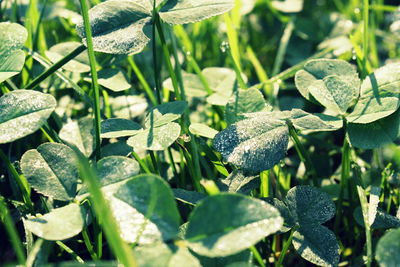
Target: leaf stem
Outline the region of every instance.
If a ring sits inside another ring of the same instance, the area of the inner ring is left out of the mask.
[[[28,84],[25,87],[25,89],[33,89],[37,86],[43,81],[51,75],[53,74],[63,66],[73,59],[85,50],[86,48],[83,44],[75,49],[70,53],[63,58],[58,61],[53,65]]]
[[[98,82],[97,68],[96,65],[97,65],[93,46],[93,42],[92,33],[89,17],[88,5],[86,0],[80,0],[82,14],[84,23],[86,40],[87,42],[87,47],[90,64],[92,80],[92,86],[94,93],[94,118],[95,140],[95,153],[97,161],[101,158],[101,141],[100,137],[101,133],[101,122],[100,99],[100,90]]]
[[[363,28],[363,56],[363,75],[364,77],[368,75],[368,65],[369,45],[369,0],[363,0],[363,21],[364,19]]]
[[[260,254],[255,246],[254,245],[250,247],[250,251],[253,253],[254,257],[257,261],[261,267],[266,267],[266,266]]]
[[[101,226],[104,231],[112,251],[125,267],[136,267],[137,265],[135,258],[131,249],[122,239],[116,222],[113,216],[107,200],[105,199],[98,180],[87,159],[78,149],[74,148],[75,151],[78,156],[79,171],[84,182],[87,186],[92,199],[91,203],[93,207],[98,220],[102,222]]]
[[[275,266],[277,267],[281,267],[284,259],[290,246],[292,242],[295,231],[299,228],[297,226],[292,229],[289,237],[285,242],[284,244],[277,263]]]
[[[22,243],[17,230],[14,222],[4,201],[3,197],[0,196],[0,214],[2,218],[3,223],[9,236],[10,240],[11,243],[16,254],[17,259],[19,263],[19,264],[24,265],[26,261],[26,257],[24,251],[24,247]]]

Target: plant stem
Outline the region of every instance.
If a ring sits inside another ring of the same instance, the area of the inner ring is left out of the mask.
[[[3,199],[0,195],[0,214],[3,219],[2,220],[10,239],[10,241],[16,254],[17,259],[19,263],[19,264],[24,265],[26,261],[26,257],[24,251],[24,247],[22,243],[17,230],[14,222],[5,203]]]
[[[364,19],[363,28],[363,56],[364,54],[363,61],[363,75],[364,77],[368,75],[368,71],[367,64],[368,66],[369,44],[369,0],[363,0],[363,21]]]
[[[83,240],[88,251],[92,259],[93,260],[95,261],[99,259],[96,253],[93,248],[93,246],[91,242],[87,228],[85,227],[82,232],[82,234]]]
[[[97,219],[102,222],[101,226],[104,231],[112,251],[119,261],[126,267],[136,267],[137,264],[132,251],[128,245],[121,238],[119,230],[108,203],[103,194],[98,180],[87,159],[78,149],[74,148],[75,151],[78,156],[79,171],[84,182],[87,185],[92,201],[91,200]]]
[[[289,42],[290,39],[292,35],[294,28],[294,19],[291,19],[286,26],[284,32],[280,41],[280,43],[277,54],[274,64],[272,73],[272,77],[278,74],[282,66]]]
[[[84,263],[84,260],[75,252],[69,247],[67,245],[60,241],[56,241],[56,244],[61,248],[67,252],[69,254],[74,257],[75,260],[80,263]]]
[[[160,74],[158,62],[157,53],[156,31],[157,27],[156,24],[158,16],[157,10],[156,7],[156,1],[153,1],[153,9],[152,14],[154,22],[153,21],[152,30],[153,58],[153,67],[154,71],[155,85],[156,87],[158,104],[162,104],[162,88],[160,78]]]
[[[5,163],[8,170],[14,178],[19,187],[21,191],[24,203],[26,204],[29,209],[29,210],[33,211],[33,204],[30,198],[30,189],[27,180],[23,176],[19,174],[13,165],[4,152],[0,149],[0,159]]]
[[[41,74],[31,82],[25,86],[25,89],[33,89],[37,86],[43,81],[51,75],[53,74],[63,66],[73,59],[85,50],[86,48],[83,44],[75,49],[70,53],[60,60],[58,61],[44,72]]]
[[[151,172],[147,165],[146,165],[140,157],[136,152],[132,151],[132,154],[133,156],[139,164],[145,173],[150,174],[151,174]]]
[[[264,171],[260,173],[260,178],[261,182],[260,189],[260,197],[269,197],[270,195],[270,191],[269,174],[271,172],[267,171]]]
[[[100,89],[98,83],[98,78],[96,69],[96,65],[97,65],[95,56],[94,52],[92,34],[88,11],[88,5],[86,0],[80,0],[82,14],[84,22],[86,40],[87,42],[88,54],[90,63],[92,80],[92,84],[94,92],[94,114],[95,120],[94,118],[95,138],[95,151],[97,161],[101,158],[101,141],[100,137],[101,131],[101,124],[100,101]]]
[[[313,180],[314,186],[317,186],[318,183],[316,175],[316,171],[311,159],[310,155],[301,142],[299,138],[296,130],[292,124],[291,122],[287,121],[287,124],[289,128],[289,132],[290,136],[294,142],[295,148],[301,161],[303,162],[306,168]]]
[[[292,242],[295,231],[299,228],[298,227],[294,227],[291,231],[289,238],[286,240],[284,244],[277,263],[275,266],[278,267],[283,266],[282,264],[285,257],[290,246]]]
[[[254,257],[257,261],[261,267],[266,267],[266,266],[260,254],[255,246],[251,246],[250,249],[251,252],[253,253]]]

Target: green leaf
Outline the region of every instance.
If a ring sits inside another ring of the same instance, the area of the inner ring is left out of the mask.
[[[26,219],[24,219],[24,224],[27,229],[31,232],[40,237],[47,240],[57,241],[58,240],[64,240],[75,236],[79,234],[82,230],[85,224],[85,219],[86,213],[84,208],[74,203],[68,205],[61,208],[57,208],[42,216],[29,217]]]
[[[288,191],[285,202],[291,211],[293,216],[299,224],[303,225],[308,228],[312,228],[315,225],[321,224],[331,219],[335,214],[335,206],[333,202],[327,193],[321,191],[314,187],[310,186],[296,186]]]
[[[170,240],[176,237],[178,230],[180,221],[180,217],[172,191],[167,183],[159,177],[154,175],[141,175],[130,180],[120,187],[114,196],[128,205],[125,211],[126,217],[137,217],[129,223],[120,225],[124,228],[129,226],[137,229],[136,237],[132,236],[130,239],[135,243],[141,234],[150,236],[155,239],[166,240]],[[133,229],[131,228],[132,235],[134,235]],[[128,218],[124,219],[128,223]]]
[[[145,126],[146,128],[163,126],[164,125],[179,119],[184,112],[187,107],[187,103],[184,101],[175,101],[173,102],[169,102],[158,106],[152,109],[147,116],[145,122]]]
[[[97,162],[97,174],[100,182],[102,186],[104,186],[122,181],[133,177],[140,172],[140,167],[136,160],[130,158],[119,156],[111,156],[102,159]]]
[[[17,90],[3,95],[0,99],[0,144],[8,143],[29,135],[37,131],[46,121],[54,110],[57,103],[53,96],[35,91],[27,90]]]
[[[400,229],[396,229],[388,232],[380,239],[377,245],[376,251],[376,255],[375,257],[381,267],[388,267],[397,266],[400,261],[400,254],[397,252],[400,250],[400,246],[399,242],[400,238]]]
[[[238,90],[229,101],[225,109],[225,117],[228,124],[232,124],[244,119],[243,113],[249,113],[263,111],[271,110],[266,103],[262,94],[259,90],[254,88],[251,88],[247,90]]]
[[[114,54],[135,54],[141,52],[150,40],[151,24],[151,15],[152,7],[149,2],[145,1],[138,2],[131,0],[111,0],[100,3],[89,10],[89,16],[93,38],[94,47],[95,51]],[[83,20],[79,20],[76,27],[78,35],[82,38],[83,43],[86,44],[86,40]]]
[[[191,97],[203,97],[207,96],[207,92],[202,83],[201,82],[200,78],[195,74],[189,73],[182,71],[182,75],[183,83],[185,90],[185,95]],[[173,79],[169,78],[163,82],[163,87],[172,92],[174,92],[174,88],[173,85],[172,80]]]
[[[95,144],[94,142],[93,125],[93,120],[89,117],[85,117],[75,121],[70,121],[62,127],[58,136],[64,141],[70,145],[75,146],[86,156],[89,157],[93,153]]]
[[[41,145],[36,149],[29,150],[22,156],[20,165],[22,172],[32,187],[39,193],[57,200],[68,201],[74,198],[77,190],[78,177],[77,159],[74,151],[66,145],[54,143],[46,143]]]
[[[117,138],[135,135],[141,129],[142,129],[140,125],[130,120],[117,118],[113,118],[115,119],[108,119],[102,122],[101,125],[101,138]]]
[[[115,92],[119,92],[127,90],[131,88],[131,84],[128,81],[125,73],[121,70],[108,68],[109,69],[102,69],[102,70],[98,72],[98,80],[99,84],[108,89]]]
[[[20,25],[15,23],[5,22],[0,22],[0,83],[13,76],[18,74],[22,69],[24,65],[25,61],[25,53],[21,49],[26,41],[28,36],[28,32],[24,27]]]
[[[353,112],[346,117],[347,120],[352,123],[360,123],[364,124],[373,122],[390,115],[397,111],[400,106],[400,63],[392,63],[384,66],[368,76],[363,82],[361,86],[361,92],[360,97],[355,107]]]
[[[339,118],[323,114],[311,114],[299,109],[293,109],[291,112],[291,121],[294,127],[299,130],[304,131],[312,132],[329,131],[335,131],[343,127],[343,120]]]
[[[225,193],[210,196],[199,203],[190,215],[189,222],[185,238],[186,238],[189,247],[198,254],[210,257],[221,257],[234,254],[246,249],[255,244],[267,236],[277,231],[281,228],[283,221],[277,209],[262,201],[237,194]]]
[[[264,116],[259,116],[262,112],[253,118],[240,121],[230,126],[215,136],[213,143],[215,149],[221,153],[224,160],[247,172],[256,173],[272,168],[276,164],[285,157],[288,144],[288,129],[284,121],[272,119]]]
[[[69,54],[74,50],[82,44],[78,42],[63,42],[65,43],[60,43],[52,47],[44,54],[54,63],[62,59]],[[61,68],[76,73],[84,73],[90,71],[90,64],[88,56],[87,51],[84,51],[67,63]]]
[[[377,211],[375,219],[372,225],[371,226],[372,229],[380,229],[399,228],[400,226],[400,219],[387,213],[382,210],[378,208]],[[361,207],[357,207],[354,211],[353,215],[355,219],[358,224],[364,227],[364,222]]]
[[[284,223],[281,229],[280,228],[280,232],[284,233],[288,231],[295,226],[296,222],[296,219],[292,216],[291,212],[284,202],[276,198],[273,198],[269,197],[267,198],[263,198],[263,200],[270,204],[276,208],[277,208],[281,215],[284,219]]]
[[[141,149],[156,151],[161,151],[167,148],[173,144],[178,138],[180,136],[181,128],[179,124],[173,122],[154,128],[153,127],[148,129],[139,131],[137,134],[129,138],[127,142],[128,145],[134,148],[134,150],[143,150]]]
[[[159,267],[161,266],[166,267],[200,267],[202,266],[198,260],[190,253],[188,249],[184,247],[180,247],[172,245],[167,245],[162,243],[158,243],[150,246],[144,246],[136,247],[134,251],[135,255],[138,260],[138,267]]]
[[[192,134],[204,137],[211,139],[213,139],[217,133],[219,132],[214,129],[210,127],[205,124],[199,123],[193,123],[189,126],[189,130]]]
[[[237,170],[234,170],[228,177],[219,181],[220,182],[219,186],[221,190],[221,191],[225,191],[235,193],[249,194],[253,189],[259,188],[260,182],[259,175],[246,175],[242,172]]]
[[[190,191],[178,188],[174,189],[172,189],[175,197],[177,200],[190,205],[194,206],[199,202],[204,199],[207,195],[204,194],[196,191]]]
[[[91,262],[87,261],[84,263],[74,262],[70,261],[72,262],[60,262],[52,264],[44,264],[39,266],[44,267],[117,267],[120,265],[116,262],[108,261],[101,261]]]
[[[373,149],[377,148],[393,143],[400,135],[400,111],[398,111],[393,114],[389,116],[374,122],[365,124],[356,124],[350,123],[348,124],[347,133],[350,142],[352,146],[363,149]]]
[[[119,96],[114,98],[110,98],[110,105],[114,116],[119,118],[128,119],[133,119],[144,114],[148,106],[147,100],[143,96],[139,96],[130,95],[126,96]]]
[[[344,114],[358,96],[359,93],[360,81],[358,74],[354,66],[342,60],[328,59],[317,59],[308,61],[304,67],[304,70],[301,70],[296,73],[295,81],[297,87],[300,92],[306,99],[311,100],[311,96],[328,109],[341,114]]]
[[[301,227],[294,233],[292,243],[297,252],[305,259],[319,266],[337,266],[339,262],[339,246],[336,239],[334,233],[325,227],[321,225],[315,225],[312,227]]]
[[[200,1],[182,0],[168,0],[166,4],[162,7],[159,13],[161,18],[166,22],[170,24],[185,24],[192,23],[204,20],[209,18],[215,16],[225,13],[229,11],[233,8],[235,4],[235,0],[204,0]]]
[[[297,13],[303,10],[303,8],[304,0],[276,0],[272,1],[272,6],[276,9],[282,12],[287,13]]]

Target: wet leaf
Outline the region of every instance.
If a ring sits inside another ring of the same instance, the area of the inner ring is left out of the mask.
[[[371,226],[372,229],[383,229],[396,228],[400,227],[400,219],[387,213],[382,210],[378,208],[376,213],[374,222]],[[353,215],[355,219],[358,224],[364,227],[364,222],[362,214],[362,211],[360,207],[357,207],[354,211]]]
[[[134,150],[140,150],[144,149],[146,150],[161,151],[167,148],[173,144],[178,138],[180,136],[181,128],[179,124],[172,122],[167,124],[166,124],[159,127],[146,129],[140,131],[135,135],[129,138],[127,142],[128,145],[134,148]]]
[[[334,233],[327,228],[321,225],[315,225],[312,227],[300,227],[294,234],[292,243],[297,252],[305,259],[319,266],[337,266],[339,262],[339,246],[336,239]]]
[[[314,187],[310,186],[297,186],[288,191],[285,202],[291,211],[294,218],[301,224],[311,228],[317,224],[321,224],[331,219],[335,214],[335,206],[329,195],[321,191]]]
[[[127,179],[132,178],[140,172],[140,168],[138,162],[135,160],[130,158],[119,156],[112,156],[101,159],[97,163],[97,174],[100,182],[103,187],[110,184],[119,182]]]
[[[295,226],[296,222],[296,219],[292,216],[291,212],[284,202],[276,198],[272,198],[271,197],[267,198],[262,199],[270,204],[276,208],[277,208],[281,215],[284,219],[284,223],[281,229],[280,228],[280,232],[284,233],[288,231]]]
[[[89,17],[91,24],[91,28],[93,36],[93,43],[95,51],[114,54],[135,54],[141,52],[150,40],[151,23],[151,13],[152,7],[149,2],[145,1],[119,0],[111,0],[100,3],[89,10]],[[78,35],[82,38],[83,43],[86,44],[86,40],[83,20],[81,18],[76,27]]]
[[[360,123],[364,124],[373,122],[390,115],[396,112],[400,106],[400,63],[394,63],[392,64],[388,64],[368,76],[362,83],[360,97],[355,107],[353,112],[346,117],[347,120],[352,123]]]
[[[271,118],[256,115],[254,118],[243,120],[230,126],[215,136],[213,143],[215,149],[221,153],[224,160],[247,172],[253,173],[257,173],[271,168],[285,157],[288,144],[288,129],[285,122],[281,120],[269,119]]]
[[[299,109],[293,109],[291,112],[291,121],[296,129],[303,131],[312,132],[331,131],[335,131],[343,127],[343,120],[339,118],[323,114],[314,114],[308,113]]]
[[[172,245],[167,245],[162,243],[158,243],[150,246],[142,246],[135,248],[134,252],[138,261],[138,267],[157,267],[161,266],[166,267],[200,267],[202,266],[196,257],[191,254],[188,249],[184,247],[180,247]]]
[[[142,129],[140,125],[130,120],[124,119],[115,118],[113,119],[108,119],[102,122],[101,125],[101,138],[117,138],[135,135],[140,129]]]
[[[146,110],[148,106],[147,99],[142,96],[136,96],[130,95],[128,96],[119,96],[115,98],[111,98],[110,101],[110,105],[114,116],[119,118],[128,119],[133,119],[141,115],[143,115]]]
[[[179,119],[184,112],[187,107],[187,103],[184,101],[173,101],[175,102],[171,102],[160,105],[152,109],[146,117],[145,124],[146,128],[154,127],[158,127],[167,124],[176,120]]]
[[[268,111],[272,109],[271,107],[267,105],[262,94],[258,89],[251,88],[247,90],[239,90],[236,92],[234,94],[227,104],[225,110],[225,118],[228,124],[232,124],[244,119],[243,113],[249,113],[263,111]]]
[[[0,144],[8,143],[26,136],[35,132],[44,124],[56,107],[56,101],[53,96],[35,91],[27,90],[17,90],[3,95],[0,99]]]
[[[58,136],[64,141],[70,145],[75,146],[86,156],[89,157],[93,153],[95,144],[94,139],[94,132],[93,134],[94,129],[93,122],[92,118],[88,117],[84,117],[76,121],[70,121],[62,127]]]
[[[400,246],[399,242],[400,238],[400,229],[396,229],[388,232],[380,239],[377,245],[375,258],[379,262],[379,266],[384,267],[388,267],[397,266],[400,261],[400,254],[397,252],[400,250]]]
[[[341,114],[344,114],[358,96],[359,93],[360,81],[358,74],[354,66],[342,60],[324,59],[309,60],[304,67],[304,70],[301,70],[296,73],[295,81],[297,87],[300,92],[306,99],[311,100],[311,96],[328,109]]]
[[[123,184],[114,195],[117,198],[126,204],[125,213],[126,219],[119,218],[121,228],[124,228],[123,232],[130,231],[131,235],[124,238],[132,242],[138,241],[141,235],[153,235],[149,238],[163,240],[170,240],[176,237],[178,230],[180,221],[180,217],[172,191],[167,183],[159,177],[154,175],[140,175]],[[118,208],[123,208],[123,205]]]
[[[235,4],[235,0],[204,0],[200,1],[184,0],[168,0],[166,4],[161,8],[160,13],[160,17],[166,22],[170,24],[185,24],[192,23],[204,20],[209,18],[215,16],[225,13],[229,11],[233,8]]]
[[[186,96],[195,97],[203,97],[207,96],[207,92],[202,83],[201,82],[200,78],[195,74],[183,72],[182,73],[183,84],[185,89],[185,94]],[[173,79],[169,78],[163,82],[163,87],[167,89],[172,92],[174,92],[174,88],[173,85],[172,80]]]
[[[13,76],[17,75],[22,69],[24,65],[25,61],[25,53],[21,49],[26,41],[28,36],[27,30],[22,26],[16,23],[4,22],[0,22],[0,83]]]
[[[195,206],[195,205],[206,197],[208,196],[204,194],[196,191],[190,191],[178,188],[174,189],[172,189],[175,197],[177,200],[187,204]]]
[[[350,123],[348,124],[347,133],[350,142],[352,146],[363,149],[373,149],[377,148],[393,143],[400,135],[400,111],[398,111],[393,114],[389,116],[374,122],[365,124],[358,124]]]
[[[189,222],[185,238],[188,242],[188,246],[198,254],[210,257],[221,257],[235,254],[250,247],[258,242],[265,237],[279,230],[282,226],[283,220],[276,209],[270,205],[262,201],[237,194],[225,193],[211,196],[199,203],[190,215]]]
[[[21,168],[22,172],[27,179],[30,185],[39,193],[57,200],[68,201],[75,197],[77,189],[78,178],[77,159],[74,151],[66,145],[54,143],[46,143],[41,145],[36,149],[29,150],[21,157]]]
[[[98,72],[98,83],[104,87],[110,90],[115,92],[119,92],[127,90],[131,88],[131,84],[128,81],[126,75],[122,70],[114,69],[102,69],[102,70]]]
[[[65,43],[60,43],[52,47],[47,51],[45,53],[48,58],[54,63],[60,60],[69,54],[74,50],[82,44],[78,42],[63,42]],[[84,51],[73,59],[66,63],[62,68],[68,71],[79,73],[84,73],[90,71],[90,64],[88,56],[87,51]]]
[[[242,172],[237,170],[234,170],[227,178],[223,179],[220,180],[220,184],[219,186],[222,191],[225,191],[235,193],[249,194],[252,190],[258,188],[260,184],[260,182],[259,175],[246,175]]]
[[[72,203],[64,207],[55,209],[48,213],[42,216],[30,217],[24,220],[24,224],[27,229],[34,234],[44,239],[53,241],[60,240],[64,240],[75,236],[79,234],[82,230],[84,226],[85,222],[85,212],[84,208],[74,203]]]

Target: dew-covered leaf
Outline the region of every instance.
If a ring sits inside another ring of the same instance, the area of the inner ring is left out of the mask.
[[[54,63],[60,60],[69,54],[74,50],[82,44],[78,42],[66,42],[57,44],[49,49],[49,50],[45,52],[46,56]],[[63,68],[68,71],[79,73],[84,73],[90,71],[90,64],[88,56],[87,51],[84,51],[64,65]]]
[[[232,97],[227,104],[225,110],[225,118],[228,124],[232,124],[244,119],[243,113],[250,113],[262,111],[269,111],[273,108],[267,105],[262,94],[259,90],[254,88],[251,88],[247,90],[240,90],[236,91]]]
[[[400,106],[400,63],[394,63],[392,64],[388,64],[368,76],[362,83],[361,88],[360,97],[352,113],[345,118],[352,123],[360,123],[364,124],[373,122],[390,115],[397,111]]]
[[[13,76],[18,74],[22,69],[24,65],[25,61],[25,53],[21,49],[26,41],[28,36],[27,30],[22,26],[16,23],[4,22],[0,22],[0,83]]]
[[[288,129],[285,122],[281,120],[277,120],[262,116],[257,116],[253,118],[240,121],[230,126],[218,134],[214,139],[213,144],[216,150],[222,154],[224,160],[247,172],[253,173],[257,173],[271,168],[285,157],[289,139],[288,134]]]
[[[292,215],[289,209],[284,202],[276,198],[272,198],[271,197],[267,198],[263,198],[263,200],[270,204],[276,208],[277,208],[284,220],[283,226],[281,227],[280,232],[284,233],[285,232],[289,231],[291,228],[295,226],[296,222],[295,218]]]
[[[85,263],[81,263],[76,261],[72,261],[70,262],[62,262],[54,263],[42,264],[39,266],[44,267],[120,267],[120,263],[119,265],[117,262],[109,261],[97,261],[95,262],[85,261]]]
[[[192,134],[204,137],[211,139],[213,139],[217,133],[219,132],[214,129],[210,127],[205,124],[199,123],[193,123],[189,126],[189,130]]]
[[[253,189],[259,188],[260,182],[259,175],[247,175],[242,172],[238,170],[234,170],[227,178],[219,180],[219,186],[221,190],[221,191],[225,191],[235,193],[249,194]]]
[[[33,133],[39,129],[46,121],[54,110],[57,103],[53,96],[30,90],[17,90],[3,95],[0,99],[0,144],[9,143]]]
[[[116,141],[118,142],[110,143],[102,147],[102,153],[101,153],[103,157],[116,156],[127,156],[132,152],[132,148],[126,144],[126,141]]]
[[[95,51],[113,54],[133,54],[141,52],[150,40],[151,32],[151,13],[152,7],[148,1],[143,0],[139,1],[129,0],[108,0],[97,5],[89,10],[89,17],[91,24],[91,28],[93,36],[93,43]],[[86,40],[83,20],[81,18],[76,27],[78,35],[82,38],[83,43],[86,44]]]
[[[354,66],[342,60],[328,59],[317,59],[308,61],[304,67],[304,70],[300,70],[296,74],[295,80],[297,88],[304,97],[309,100],[313,97],[321,104],[330,110],[339,113],[344,114],[351,105],[354,100],[358,97],[360,85],[360,80],[357,72]]]
[[[187,204],[195,206],[197,203],[204,199],[207,195],[204,194],[196,191],[190,191],[179,188],[175,188],[177,189],[172,189],[175,197],[177,200]]]
[[[127,90],[131,88],[131,84],[128,81],[126,75],[122,70],[114,69],[108,68],[110,69],[102,69],[102,70],[98,72],[98,83],[104,87],[111,90],[115,92],[119,92]]]
[[[159,243],[148,246],[141,246],[137,247],[134,251],[139,267],[161,267],[159,266],[168,267],[200,267],[202,266],[197,258],[192,255],[187,248],[172,245],[168,245],[163,243]]]
[[[46,143],[41,145],[36,149],[29,150],[22,156],[20,164],[22,172],[27,179],[30,185],[39,193],[57,200],[68,201],[74,198],[76,194],[78,178],[77,159],[74,151],[66,145],[54,143]]]
[[[127,144],[132,147],[136,150],[140,150],[144,149],[146,150],[161,151],[167,148],[173,144],[178,138],[180,136],[181,128],[179,124],[173,122],[166,124],[159,127],[151,127],[151,128],[139,131],[136,135],[133,136],[128,139]]]
[[[329,131],[335,131],[343,127],[343,120],[339,118],[323,114],[311,114],[306,112],[299,109],[293,109],[291,112],[291,121],[294,127],[299,130],[304,131],[312,132]]]
[[[221,257],[235,254],[250,247],[258,242],[265,237],[279,230],[282,226],[283,220],[277,209],[262,201],[237,194],[226,193],[210,196],[199,203],[190,215],[189,222],[185,237],[190,248],[197,253],[209,257]]]
[[[112,156],[101,159],[97,163],[97,174],[100,182],[103,187],[110,184],[119,182],[133,177],[140,172],[140,168],[138,162],[135,160],[130,158],[119,156]]]
[[[303,4],[304,0],[275,0],[271,2],[271,3],[274,8],[282,12],[287,13],[297,13],[302,11],[303,9]]]
[[[34,234],[46,240],[64,240],[75,236],[79,234],[82,230],[85,224],[85,220],[86,212],[84,208],[74,203],[68,205],[60,208],[54,209],[48,213],[44,215],[32,216],[24,220],[24,224],[27,229]]]
[[[94,132],[93,134],[94,129],[93,120],[89,117],[85,117],[75,121],[70,121],[62,127],[58,136],[64,141],[70,145],[75,146],[86,156],[89,157],[93,153],[95,144],[94,139]]]
[[[391,267],[398,266],[400,259],[400,254],[398,253],[400,249],[400,242],[399,244],[400,236],[400,229],[396,229],[388,232],[380,239],[377,245],[376,250],[375,257],[381,267]]]
[[[108,119],[102,122],[101,125],[101,138],[117,138],[135,135],[140,129],[142,129],[140,125],[130,120],[124,119],[115,118],[111,119]]]
[[[170,24],[185,24],[192,23],[204,20],[209,18],[215,16],[225,13],[229,11],[233,8],[235,4],[235,0],[204,0],[200,1],[186,0],[168,0],[166,4],[161,8],[160,13],[160,17],[166,22]]]
[[[400,135],[400,111],[398,111],[393,114],[389,116],[371,123],[364,124],[352,123],[348,123],[347,133],[350,142],[352,146],[363,149],[373,149],[377,148],[393,143]]]
[[[133,242],[138,241],[142,232],[145,233],[146,229],[152,234],[154,239],[166,240],[170,240],[176,237],[178,230],[180,221],[180,217],[172,191],[167,183],[160,177],[153,175],[140,175],[123,184],[114,195],[117,198],[126,204],[125,214],[126,212],[125,224],[120,224],[121,228],[130,228],[121,231],[130,231],[132,235],[125,238]],[[135,220],[128,220],[133,217],[136,217]]]
[[[146,128],[154,127],[158,127],[167,124],[176,120],[179,119],[184,112],[187,107],[187,103],[184,101],[176,101],[172,102],[169,102],[158,106],[152,109],[146,117],[145,124]]]
[[[334,233],[327,228],[321,225],[315,225],[312,227],[301,227],[294,233],[292,243],[297,252],[306,260],[319,266],[337,266],[339,262],[339,246]]]
[[[376,214],[375,219],[372,225],[371,226],[372,229],[380,229],[399,228],[400,226],[400,219],[387,213],[382,210],[378,208]],[[358,224],[364,227],[364,221],[361,208],[357,207],[354,211],[353,215],[355,219]]]
[[[142,96],[136,96],[130,95],[128,96],[119,96],[115,98],[111,98],[110,101],[110,105],[114,116],[119,118],[128,119],[133,119],[144,114],[148,106],[147,99]]]
[[[329,195],[326,193],[321,191],[314,187],[310,186],[297,186],[288,191],[285,201],[295,219],[302,225],[312,228],[314,225],[321,224],[331,219],[335,214],[335,206]]]

